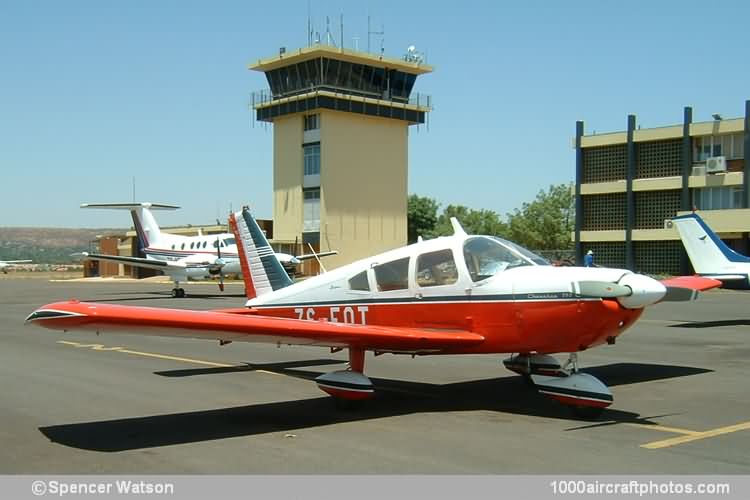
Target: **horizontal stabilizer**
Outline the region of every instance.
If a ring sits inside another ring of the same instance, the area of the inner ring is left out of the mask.
[[[723,274],[725,275],[717,274],[718,275],[711,274],[704,277],[717,280],[726,281],[734,281],[747,280],[749,275],[743,274]]]
[[[139,208],[147,208],[153,210],[175,210],[181,208],[178,206],[165,204],[146,202],[141,202],[137,203],[82,203],[79,208],[115,209],[120,209],[131,210]]]
[[[299,255],[294,257],[299,261],[303,261],[313,259],[330,256],[338,254],[338,251],[327,251],[323,252]]]

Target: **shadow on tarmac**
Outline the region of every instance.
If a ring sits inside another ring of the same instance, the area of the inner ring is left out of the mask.
[[[166,377],[186,377],[202,375],[220,374],[242,372],[248,372],[262,370],[281,373],[285,370],[296,368],[337,364],[343,364],[347,362],[342,360],[322,359],[297,361],[264,364],[254,363],[245,363],[241,365],[225,367],[183,369],[153,372],[154,374]]]
[[[80,449],[105,452],[133,450],[295,430],[348,422],[353,422],[411,414],[431,412],[483,411],[575,421],[568,409],[539,394],[520,377],[512,376],[441,385],[381,379],[372,379],[378,391],[374,400],[353,411],[337,409],[332,398],[326,397],[149,416],[41,427],[40,431],[53,442]],[[632,363],[617,363],[583,370],[598,377],[611,386],[701,374],[712,370],[689,367]],[[635,413],[608,408],[600,419],[608,424],[628,422],[653,423]],[[321,373],[290,369],[288,364],[250,365],[251,369],[262,369],[305,379],[313,379]],[[220,373],[197,369],[177,372]],[[248,366],[240,366],[238,371],[244,371]],[[308,363],[321,364],[319,359]]]
[[[668,326],[672,328],[707,328],[727,326],[746,326],[750,325],[750,319],[735,319],[733,320],[724,320],[708,321],[702,322],[700,321],[672,324]]]

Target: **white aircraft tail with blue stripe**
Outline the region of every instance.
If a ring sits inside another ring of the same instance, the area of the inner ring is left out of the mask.
[[[725,244],[706,224],[697,214],[691,213],[673,218],[672,222],[679,232],[680,237],[694,269],[697,274],[714,277],[721,280],[747,280],[750,269],[750,258],[735,251]]]

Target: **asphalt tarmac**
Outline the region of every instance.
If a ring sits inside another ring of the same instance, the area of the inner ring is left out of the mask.
[[[222,296],[212,284],[186,284],[187,299],[172,299],[166,284],[53,282],[43,280],[3,279],[0,288],[0,473],[139,473],[358,474],[451,473],[455,474],[562,473],[749,473],[750,464],[750,293],[721,290],[708,292],[693,304],[658,304],[614,344],[579,354],[581,366],[610,385],[616,402],[597,421],[576,420],[566,408],[542,396],[500,363],[504,356],[366,356],[366,373],[374,382],[379,394],[362,408],[342,411],[310,380],[319,374],[343,368],[347,356],[324,349],[236,343],[220,347],[215,342],[126,335],[62,334],[22,324],[25,317],[39,305],[69,298],[125,304],[204,309],[242,306],[242,285],[230,285]]]

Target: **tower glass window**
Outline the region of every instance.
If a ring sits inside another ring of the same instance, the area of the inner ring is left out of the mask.
[[[303,152],[304,160],[304,175],[307,176],[320,174],[320,144],[303,145],[304,153]]]
[[[319,129],[319,114],[311,114],[304,117],[304,130],[306,131],[311,130],[315,130]]]
[[[303,232],[315,232],[320,230],[320,188],[316,188],[314,189],[307,189],[303,191]]]

